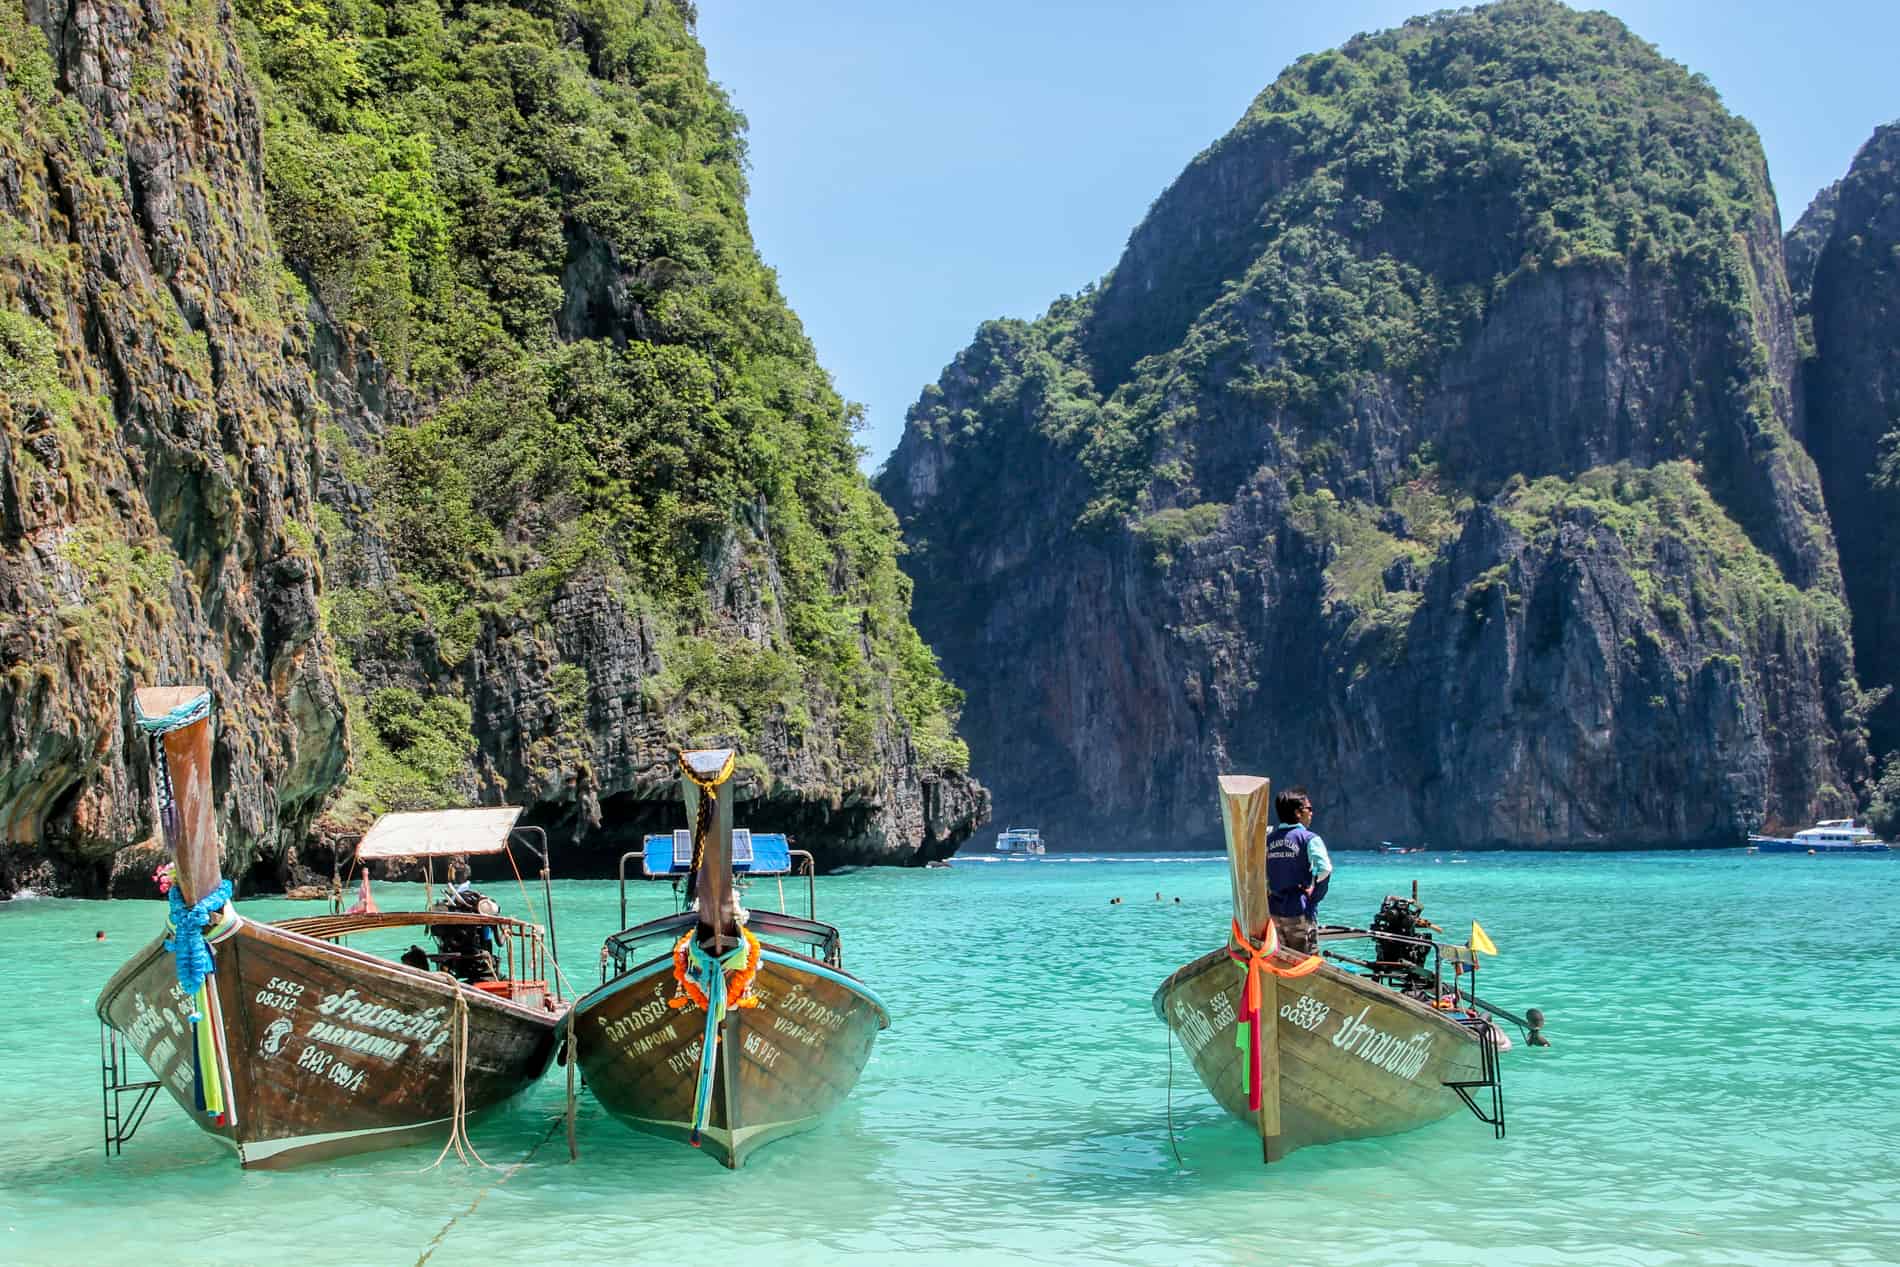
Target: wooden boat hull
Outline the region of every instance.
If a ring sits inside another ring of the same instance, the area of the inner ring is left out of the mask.
[[[1472,1031],[1423,1004],[1327,964],[1307,976],[1277,982],[1281,1133],[1268,1139],[1268,1157],[1275,1160],[1302,1146],[1411,1131],[1463,1109],[1462,1100],[1443,1083],[1478,1079],[1481,1060],[1480,1046]],[[1248,1050],[1235,1044],[1245,970],[1222,949],[1199,958],[1168,977],[1154,995],[1153,1006],[1181,1043],[1201,1080],[1223,1108],[1258,1130],[1256,1118],[1247,1105]],[[1296,960],[1282,952],[1275,961],[1290,967]]]
[[[447,1136],[453,1111],[457,1042],[452,1032],[458,992],[467,1002],[466,1108],[470,1116],[500,1104],[538,1079],[551,1061],[563,1011],[524,1006],[325,941],[235,916],[237,927],[214,936],[216,1024],[228,1067],[229,1122],[221,1126],[195,1108],[189,1003],[178,988],[173,957],[157,939],[129,961],[108,983],[97,1004],[100,1018],[120,1032],[201,1129],[233,1146],[245,1168],[275,1168]]]
[[[879,1000],[857,979],[804,956],[765,945],[753,988],[759,1007],[729,1011],[720,1042],[708,1126],[701,1134],[701,1147],[730,1168],[738,1168],[749,1154],[769,1142],[812,1128],[851,1092],[889,1015]],[[675,989],[670,955],[633,968],[578,1001],[573,1012],[579,1063],[589,1090],[610,1113],[634,1130],[684,1142],[690,1138],[705,1019],[699,1008],[669,1008]]]

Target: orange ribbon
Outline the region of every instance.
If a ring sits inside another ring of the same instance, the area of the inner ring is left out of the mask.
[[[1263,1020],[1261,1013],[1261,972],[1265,971],[1282,978],[1296,978],[1309,975],[1322,964],[1322,956],[1313,953],[1291,967],[1281,967],[1271,960],[1279,948],[1277,929],[1270,917],[1266,924],[1264,945],[1256,945],[1245,935],[1236,917],[1231,926],[1232,937],[1245,951],[1230,947],[1228,953],[1234,960],[1246,964],[1246,980],[1239,1020],[1249,1023],[1249,1110],[1257,1112],[1262,1107],[1262,1023],[1277,1023],[1277,1019]]]

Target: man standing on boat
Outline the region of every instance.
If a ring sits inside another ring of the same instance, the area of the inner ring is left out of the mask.
[[[1311,831],[1312,811],[1309,796],[1303,788],[1294,788],[1275,797],[1277,824],[1268,837],[1266,852],[1266,874],[1270,912],[1282,944],[1292,951],[1311,954],[1318,951],[1316,909],[1328,886],[1333,868],[1322,837]]]

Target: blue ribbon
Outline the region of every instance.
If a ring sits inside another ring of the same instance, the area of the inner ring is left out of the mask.
[[[140,729],[149,735],[161,735],[180,728],[210,714],[211,694],[207,691],[157,717],[151,717],[138,710],[135,702],[135,720]]]
[[[214,972],[214,956],[203,934],[213,914],[224,907],[232,896],[232,882],[225,878],[217,888],[192,905],[186,906],[179,884],[174,883],[169,892],[171,935],[164,942],[164,949],[174,952],[177,977],[181,988],[189,995],[195,996],[207,976]]]
[[[710,1116],[712,1091],[722,1024],[728,1012],[725,969],[743,964],[749,945],[742,939],[739,945],[718,958],[701,948],[696,940],[689,944],[689,975],[703,986],[707,999],[700,1064],[695,1091],[693,1120],[689,1141],[695,1148],[701,1145],[701,1134]]]

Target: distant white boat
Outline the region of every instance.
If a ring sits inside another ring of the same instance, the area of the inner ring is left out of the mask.
[[[1761,853],[1862,854],[1888,855],[1892,848],[1870,830],[1856,824],[1853,819],[1839,820],[1823,820],[1789,838],[1766,837],[1751,835],[1747,838],[1749,847]]]
[[[1041,855],[1045,853],[1045,847],[1038,829],[1031,827],[1010,827],[998,834],[995,847],[996,851],[1006,854],[1026,854]]]

